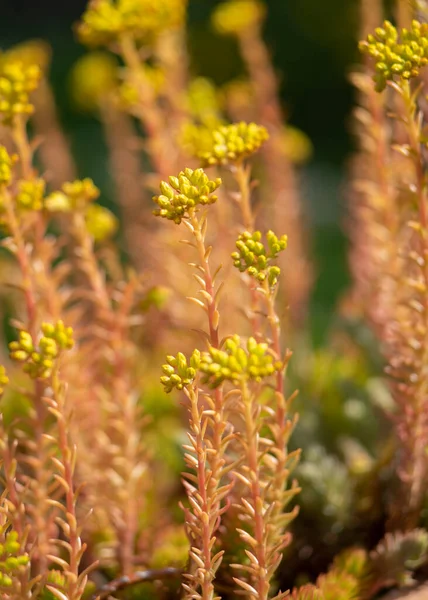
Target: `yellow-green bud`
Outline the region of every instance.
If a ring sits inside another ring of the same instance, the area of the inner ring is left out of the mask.
[[[34,108],[30,101],[30,94],[37,88],[41,75],[41,70],[39,66],[35,64],[27,64],[6,54],[0,61],[0,119],[7,125],[11,124],[16,115],[28,115],[32,113]]]
[[[91,204],[86,208],[85,215],[85,220],[87,229],[89,233],[94,239],[96,242],[100,242],[114,235],[118,227],[118,222],[116,218],[110,210],[97,204]]]
[[[163,375],[160,380],[164,388],[167,393],[171,392],[174,388],[181,390],[185,387],[192,384],[196,376],[201,356],[199,351],[195,350],[188,361],[184,354],[179,352],[176,356],[168,355],[166,358],[167,363],[162,366]]]
[[[20,331],[19,337],[18,341],[14,341],[9,344],[10,356],[12,360],[25,363],[23,367],[24,371],[30,375],[33,379],[47,379],[51,375],[55,362],[61,351],[72,348],[74,343],[73,338],[73,331],[71,327],[66,327],[61,320],[54,324],[50,323],[43,323],[41,327],[42,334],[37,346],[28,331]]]
[[[185,16],[186,0],[92,0],[83,16],[78,28],[78,33],[82,42],[91,46],[108,45],[116,41],[125,34],[139,41],[149,39],[164,31],[181,25]]]
[[[45,181],[42,179],[35,179],[33,180],[22,180],[18,181],[16,200],[17,207],[22,210],[40,211],[43,206],[43,199],[45,188]]]
[[[385,88],[388,81],[393,81],[395,77],[407,80],[419,76],[420,69],[428,64],[428,24],[413,21],[410,30],[404,28],[399,32],[389,21],[385,21],[382,28],[377,28],[373,34],[368,35],[367,40],[359,43],[360,51],[373,58],[374,62],[375,74],[373,78],[376,84],[376,90],[381,91]]]
[[[9,524],[5,524],[0,527],[0,590],[3,588],[10,588],[13,583],[13,579],[19,577],[24,571],[29,563],[29,557],[21,548],[21,544],[19,540],[18,532],[14,530],[7,530]]]
[[[13,158],[10,156],[5,147],[0,145],[0,185],[9,185],[11,181],[12,175]]]
[[[240,235],[236,243],[237,251],[233,252],[231,256],[234,262],[234,266],[241,272],[246,272],[260,282],[263,282],[267,277],[270,287],[274,287],[277,283],[280,272],[279,267],[270,265],[270,262],[278,257],[279,253],[283,251],[287,246],[287,236],[283,235],[279,239],[272,231],[268,231],[266,235],[267,243],[267,249],[261,242],[261,232],[257,231],[253,233],[245,232]]]
[[[213,165],[234,164],[240,163],[244,159],[258,151],[263,144],[269,137],[266,128],[253,123],[240,122],[240,123],[220,127],[212,132],[211,143],[210,149],[199,154],[199,157],[205,166]]]
[[[243,31],[256,25],[262,22],[265,16],[266,10],[265,5],[256,0],[229,0],[218,5],[215,10],[212,16],[212,22],[215,29],[218,33],[225,35],[235,34],[238,35]]]
[[[249,338],[245,348],[242,347],[240,336],[236,335],[227,339],[223,350],[210,347],[208,352],[202,353],[199,366],[199,370],[204,374],[203,381],[215,389],[225,381],[232,381],[236,386],[246,380],[253,380],[259,382],[264,378],[269,377],[282,368],[282,364],[275,361],[266,343],[259,343],[253,338]]]
[[[0,398],[3,394],[4,392],[4,387],[8,385],[9,381],[6,371],[4,366],[0,365]]]
[[[221,184],[221,179],[210,180],[202,168],[194,170],[187,168],[176,177],[171,176],[168,183],[164,181],[161,182],[160,187],[162,194],[152,198],[159,208],[154,211],[154,214],[173,221],[178,224],[185,218],[189,217],[189,210],[214,203],[218,199],[214,193]]]

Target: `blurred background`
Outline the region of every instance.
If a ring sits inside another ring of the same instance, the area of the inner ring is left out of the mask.
[[[320,342],[334,314],[335,304],[348,281],[346,247],[346,171],[353,144],[350,123],[353,99],[353,91],[347,80],[348,73],[358,59],[357,45],[358,33],[358,0],[266,0],[269,10],[265,33],[282,86],[282,99],[291,124],[304,131],[313,143],[313,157],[301,172],[302,194],[312,230],[312,255],[316,264],[317,282],[312,301],[312,329],[315,342]],[[56,95],[63,126],[71,142],[81,176],[90,176],[102,190],[104,203],[110,204],[112,190],[106,166],[107,153],[100,127],[96,119],[80,110],[70,94],[70,75],[74,63],[86,51],[73,36],[73,26],[85,8],[86,0],[0,0],[1,13],[0,28],[0,48],[5,49],[27,39],[37,38],[47,40],[53,49],[51,79]],[[243,69],[234,40],[226,37],[217,37],[210,28],[209,16],[217,0],[190,0],[190,45],[193,74],[211,78],[219,85],[240,75]]]

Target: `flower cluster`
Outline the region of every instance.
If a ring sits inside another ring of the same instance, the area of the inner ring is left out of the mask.
[[[13,578],[17,577],[28,564],[29,562],[29,556],[22,552],[20,544],[18,540],[18,533],[14,530],[10,530],[6,532],[7,525],[3,525],[1,528],[0,539],[0,589],[5,588],[10,588],[13,583]]]
[[[176,357],[170,355],[166,357],[167,363],[162,366],[162,368],[164,375],[159,379],[164,387],[164,388],[167,393],[171,392],[174,388],[181,390],[186,386],[191,384],[194,380],[200,363],[200,353],[198,350],[194,350],[188,362],[184,354],[179,352]]]
[[[78,28],[78,33],[82,42],[92,46],[107,45],[117,40],[124,35],[130,35],[137,40],[141,40],[159,33],[165,30],[179,26],[184,21],[186,4],[185,0],[92,0],[83,16]]]
[[[194,170],[187,168],[176,177],[169,177],[169,183],[162,181],[160,187],[162,194],[153,198],[154,202],[160,207],[154,211],[155,215],[171,220],[178,224],[180,223],[182,219],[189,216],[189,211],[200,205],[205,206],[216,202],[217,197],[214,193],[221,184],[221,179],[210,180],[202,168]]]
[[[182,125],[178,138],[178,142],[183,150],[191,157],[200,157],[211,151],[213,143],[213,132],[224,124],[214,115],[205,116],[202,123],[196,123],[192,120],[189,120]]]
[[[420,68],[428,64],[428,24],[423,24],[413,20],[411,30],[402,29],[400,37],[396,28],[390,22],[385,21],[383,26],[376,29],[374,33],[369,35],[366,41],[360,42],[360,50],[374,58],[376,72],[374,79],[377,91],[382,91],[386,85],[387,81],[392,81],[396,75],[406,80],[419,76]]]
[[[117,66],[117,62],[114,56],[107,52],[101,50],[99,51],[94,51],[82,56],[74,65],[71,74],[71,92],[74,103],[80,110],[90,112],[98,109],[101,103],[110,93],[116,89],[118,81]]]
[[[41,76],[41,71],[38,65],[26,65],[20,61],[0,60],[0,117],[3,123],[10,124],[16,115],[30,115],[33,111],[33,106],[30,101],[30,93],[34,91],[37,87]]]
[[[35,179],[31,180],[20,180],[17,185],[16,204],[19,209],[25,210],[40,211],[43,207],[43,200],[45,189],[45,181],[42,179]]]
[[[221,165],[231,163],[237,163],[256,152],[268,138],[268,133],[265,127],[252,123],[239,122],[239,123],[220,127],[212,132],[211,148],[207,151],[200,154],[199,157],[206,166],[211,165]]]
[[[14,162],[12,157],[9,154],[4,146],[0,146],[0,185],[4,185],[6,186],[10,184],[12,177],[12,167]]]
[[[118,222],[116,218],[110,210],[98,204],[90,204],[85,211],[85,221],[87,230],[90,235],[96,242],[100,242],[109,238],[115,233],[118,227]]]
[[[73,328],[65,326],[61,320],[54,325],[50,323],[46,323],[42,324],[42,335],[37,347],[31,335],[28,331],[20,331],[19,340],[10,343],[9,346],[11,359],[25,363],[23,370],[35,379],[47,379],[51,375],[55,360],[59,355],[62,350],[71,349],[74,343],[73,338]]]
[[[282,368],[282,364],[274,360],[274,357],[269,352],[268,344],[264,343],[259,343],[252,337],[249,338],[245,348],[242,347],[241,340],[238,335],[234,335],[226,340],[223,350],[210,347],[209,351],[202,354],[199,369],[205,376],[203,381],[214,388],[220,386],[225,380],[230,381],[237,385],[247,380],[253,380],[259,382],[264,378],[273,374]]]
[[[46,197],[44,204],[45,209],[49,212],[55,213],[81,211],[84,217],[87,231],[93,238],[97,242],[102,241],[110,237],[116,232],[118,225],[117,219],[110,210],[98,204],[91,203],[98,198],[101,193],[90,178],[64,183],[61,190],[52,193]]]
[[[230,0],[220,4],[213,13],[212,22],[214,27],[217,32],[224,35],[237,34],[251,27],[260,23],[265,17],[266,10],[264,5],[256,0]]]
[[[267,232],[266,236],[268,248],[260,241],[262,236],[260,230],[253,233],[245,232],[240,235],[236,243],[237,251],[231,254],[234,261],[234,266],[242,272],[246,272],[252,277],[256,278],[260,283],[267,279],[271,287],[276,285],[280,271],[279,267],[269,265],[270,261],[276,258],[287,246],[287,236],[284,235],[279,238],[271,231]]]
[[[101,193],[90,178],[84,179],[64,183],[61,191],[52,192],[45,200],[45,208],[51,212],[69,212],[77,209],[84,208],[91,202],[97,199]]]
[[[0,62],[19,63],[26,67],[30,67],[36,64],[40,69],[42,74],[46,73],[50,63],[52,54],[50,45],[45,41],[38,39],[31,40],[27,40],[11,47],[6,51],[0,53]]]
[[[4,387],[9,383],[9,379],[8,377],[4,366],[0,365],[0,395],[1,397],[4,392]]]

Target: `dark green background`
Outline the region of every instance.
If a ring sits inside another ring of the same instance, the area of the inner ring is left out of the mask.
[[[314,294],[312,315],[315,337],[319,339],[334,312],[335,303],[347,283],[346,239],[343,232],[346,221],[346,165],[352,150],[349,122],[352,109],[353,92],[347,81],[347,74],[358,59],[356,47],[358,36],[358,0],[269,0],[269,14],[265,33],[281,82],[283,99],[290,122],[306,132],[314,144],[313,160],[302,172],[302,194],[313,231],[312,253],[316,264],[317,282]],[[41,38],[50,42],[54,51],[51,75],[64,127],[72,142],[81,176],[91,176],[103,190],[104,199],[108,204],[110,187],[106,167],[106,151],[98,124],[88,116],[77,113],[68,98],[68,75],[74,61],[85,51],[73,37],[72,26],[84,10],[85,0],[0,0],[0,47],[5,48],[29,38]],[[207,18],[217,2],[213,0],[190,0],[190,44],[194,73],[213,77],[219,83],[239,75],[242,66],[233,40],[213,36]]]

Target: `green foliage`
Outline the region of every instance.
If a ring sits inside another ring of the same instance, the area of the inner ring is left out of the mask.
[[[327,453],[323,447],[314,445],[306,448],[305,459],[298,468],[298,476],[302,486],[302,490],[300,502],[304,510],[322,520],[325,528],[329,528],[332,521],[342,528],[348,523],[352,516],[353,496],[352,481],[346,467],[338,457]]]
[[[351,576],[347,574],[332,570],[332,571],[318,578],[317,583],[322,594],[323,600],[358,600],[359,588],[358,582]]]
[[[306,585],[299,588],[295,588],[292,592],[290,596],[290,600],[324,600],[324,596],[321,590],[316,587],[312,585]]]
[[[368,556],[366,551],[361,548],[351,548],[340,553],[335,559],[333,564],[334,568],[337,572],[345,573],[353,577],[360,582],[363,582],[368,572]]]
[[[426,562],[428,554],[428,532],[422,529],[416,529],[412,531],[404,532],[388,533],[385,537],[378,545],[374,551],[370,553],[370,576],[379,588],[397,585],[402,586],[407,586],[413,583],[412,573],[419,567]]]
[[[64,587],[66,580],[65,576],[62,572],[58,570],[53,569],[48,572],[46,585],[43,589],[41,593],[41,600],[55,600],[57,597],[54,592],[55,589],[61,591]]]
[[[362,549],[350,549],[343,552],[335,558],[333,565],[326,574],[318,577],[317,581],[317,585],[320,595],[320,600],[360,600],[362,590],[366,580],[368,565],[368,560],[367,553]]]

